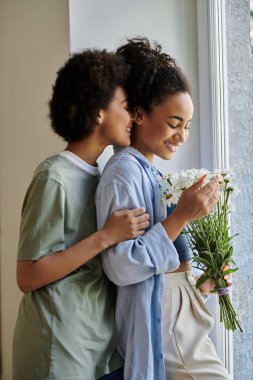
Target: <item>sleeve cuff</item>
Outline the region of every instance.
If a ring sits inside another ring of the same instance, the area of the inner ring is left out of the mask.
[[[147,232],[146,237],[147,245],[148,247],[150,241],[151,246],[154,246],[154,241],[158,242],[157,243],[157,251],[159,251],[159,255],[152,254],[152,258],[153,262],[156,269],[156,275],[164,273],[165,267],[166,262],[166,271],[170,272],[171,271],[175,270],[179,267],[180,263],[177,251],[173,243],[169,238],[164,228],[160,222],[152,226],[152,234],[149,235]]]

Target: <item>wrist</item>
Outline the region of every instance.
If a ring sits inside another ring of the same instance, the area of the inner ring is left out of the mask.
[[[106,228],[100,229],[102,230],[97,231],[96,235],[98,236],[94,237],[100,242],[101,247],[101,251],[106,249],[110,247],[115,244],[117,243],[113,240],[112,235]]]
[[[183,229],[191,222],[190,218],[186,215],[184,210],[181,209],[181,207],[175,207],[175,208],[171,214],[172,215],[173,215],[175,222],[176,222],[181,225],[182,225],[182,229]]]
[[[186,226],[188,224],[187,221],[181,213],[175,208],[171,214],[162,222],[162,224],[165,229],[169,237],[173,242]]]

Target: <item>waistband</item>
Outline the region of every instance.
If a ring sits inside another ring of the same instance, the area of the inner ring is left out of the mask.
[[[164,276],[164,288],[169,288],[182,286],[187,285],[194,286],[196,283],[195,277],[191,271],[184,271],[186,272],[167,273]]]

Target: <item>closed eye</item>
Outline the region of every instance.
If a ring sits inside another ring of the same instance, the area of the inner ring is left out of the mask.
[[[177,125],[175,126],[168,123],[166,124],[173,129],[175,129],[179,126]]]
[[[177,129],[178,128],[182,126],[179,124],[175,126],[176,125],[172,125],[169,123],[167,123],[168,126],[173,129]],[[190,123],[186,124],[188,125],[185,125],[184,129],[187,130],[191,129],[188,127],[190,127]]]

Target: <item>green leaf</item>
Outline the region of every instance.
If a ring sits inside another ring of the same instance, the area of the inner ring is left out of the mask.
[[[208,267],[208,268],[212,267],[213,268],[212,260],[210,260],[210,261],[200,257],[194,257],[193,260],[198,263],[202,264]]]
[[[224,264],[229,263],[231,263],[235,265],[235,263],[233,259],[232,258],[228,258],[224,260]]]
[[[224,275],[236,272],[238,269],[239,268],[232,268],[234,269],[230,269],[222,272],[223,274]]]

